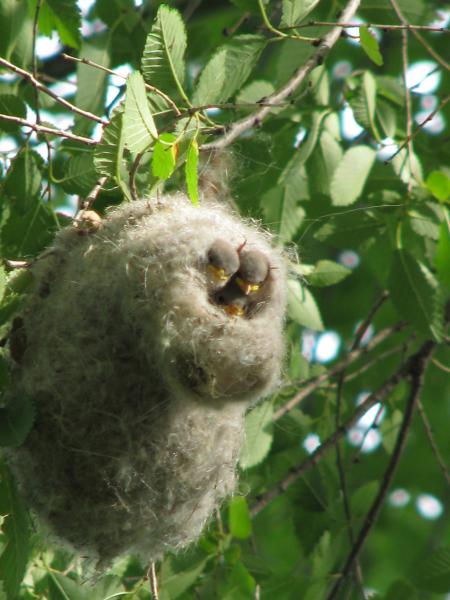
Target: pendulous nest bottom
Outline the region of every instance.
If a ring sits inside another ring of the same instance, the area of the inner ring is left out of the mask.
[[[33,265],[34,289],[21,319],[20,336],[26,343],[15,367],[16,393],[32,396],[37,413],[35,424],[24,445],[9,453],[9,461],[32,508],[55,536],[78,550],[107,561],[125,552],[135,552],[154,560],[195,540],[222,499],[233,492],[246,410],[277,387],[283,358],[282,331],[285,307],[285,260],[268,235],[251,222],[245,222],[223,206],[207,201],[194,208],[183,194],[150,201],[137,201],[114,210],[91,233],[70,227],[59,234],[52,249]]]

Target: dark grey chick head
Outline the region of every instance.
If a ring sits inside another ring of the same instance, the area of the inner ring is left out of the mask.
[[[258,291],[268,277],[270,267],[268,259],[261,251],[255,249],[240,253],[240,266],[235,279],[236,283],[245,295]]]
[[[227,285],[216,292],[212,298],[213,302],[220,306],[229,316],[243,316],[245,313],[248,301],[247,297],[236,283],[236,279],[234,277]]]
[[[214,287],[221,287],[225,285],[230,278],[239,269],[239,256],[237,251],[228,241],[217,239],[212,244],[208,252],[208,263],[207,267],[209,276]]]

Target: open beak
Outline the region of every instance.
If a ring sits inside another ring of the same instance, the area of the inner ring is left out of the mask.
[[[235,282],[236,280],[236,283],[245,295],[249,295],[250,293],[258,291],[260,287],[260,284],[254,283],[253,284],[242,279],[238,277],[236,277]]]
[[[245,312],[243,307],[235,304],[228,304],[223,306],[223,308],[227,314],[231,316],[235,316],[239,317],[243,316]]]
[[[215,266],[209,263],[208,267],[215,279],[219,281],[228,281],[229,277],[229,276],[225,271],[223,268],[220,268]]]

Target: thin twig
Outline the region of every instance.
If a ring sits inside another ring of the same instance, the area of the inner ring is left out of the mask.
[[[251,511],[251,515],[254,516],[262,510],[274,499],[283,493],[300,477],[311,468],[316,465],[326,452],[335,446],[335,445],[371,407],[383,401],[409,373],[411,363],[415,355],[400,366],[395,373],[388,378],[376,391],[371,394],[357,407],[352,415],[326,440],[299,465],[290,469],[289,474],[273,488],[256,498],[256,502]]]
[[[78,212],[83,211],[90,210],[99,193],[101,189],[108,179],[107,176],[101,176],[93,188],[82,202],[80,202],[79,208]]]
[[[252,13],[248,12],[244,12],[239,18],[236,22],[236,23],[226,28],[225,28],[223,32],[225,36],[229,37],[235,34],[238,29],[248,20]]]
[[[389,297],[389,292],[384,289],[379,298],[375,301],[368,314],[366,318],[358,327],[356,331],[355,338],[350,349],[350,352],[354,351],[360,346],[362,338],[363,338],[372,322],[376,314]]]
[[[301,41],[316,42],[320,42],[320,38],[313,38],[297,35],[299,34],[288,34],[284,33],[281,29],[276,28],[272,25],[268,16],[264,5],[263,0],[257,0],[261,15],[262,19],[267,30],[275,34],[278,38],[293,39]]]
[[[402,30],[402,49],[403,79],[405,95],[406,118],[407,146],[407,160],[411,176],[408,181],[408,192],[410,192],[412,187],[412,177],[414,177],[413,168],[413,156],[412,133],[412,124],[411,101],[410,89],[409,89],[407,80],[408,64],[408,33],[406,30]]]
[[[447,373],[450,373],[450,368],[446,366],[436,359],[434,357],[431,362],[438,368]]]
[[[369,369],[374,365],[378,364],[386,358],[392,355],[397,353],[404,348],[404,344],[402,343],[379,354],[375,356],[372,360],[368,361],[363,365],[357,369],[345,375],[345,381],[346,383],[358,377]]]
[[[152,600],[159,600],[158,587],[157,577],[156,572],[155,563],[152,561],[150,564],[148,572],[148,576],[150,581],[150,585],[152,597]]]
[[[270,106],[264,106],[247,117],[232,123],[219,140],[203,145],[201,149],[205,151],[218,150],[222,149],[228,146],[243,133],[248,130],[253,128],[262,122],[270,113],[272,109],[271,105],[280,103],[293,94],[302,83],[310,72],[318,65],[322,64],[325,57],[333,46],[340,38],[342,27],[338,25],[325,35],[323,39],[320,43],[316,52],[300,67],[297,70],[289,81],[277,91],[267,97],[264,101]],[[346,7],[343,9],[339,22],[348,22],[353,16],[359,7],[361,0],[349,0]]]
[[[350,462],[354,464],[359,461],[359,457],[363,450],[364,444],[370,431],[377,427],[378,427],[379,420],[382,413],[385,409],[384,405],[380,404],[378,408],[375,416],[370,426],[366,428],[360,442],[358,440],[358,448],[351,457]]]
[[[304,388],[297,393],[294,397],[276,411],[273,416],[274,421],[278,420],[322,385],[326,381],[339,373],[343,367],[352,363],[381,343],[392,335],[398,332],[404,327],[404,323],[398,323],[392,327],[384,329],[374,336],[366,346],[355,349],[349,353],[345,359],[341,361],[333,368],[307,382]]]
[[[282,31],[292,29],[299,29],[303,28],[320,26],[327,27],[332,27],[339,26],[343,28],[355,28],[359,29],[363,24],[365,27],[381,29],[386,31],[393,30],[401,30],[405,29],[412,30],[422,30],[436,32],[450,33],[450,29],[444,27],[421,25],[412,25],[408,23],[399,25],[395,25],[375,23],[367,22],[369,23],[347,23],[339,22],[341,23],[326,21],[309,21],[308,23],[278,28]]]
[[[441,102],[434,110],[430,112],[426,118],[421,122],[418,125],[414,131],[411,135],[411,140],[414,140],[417,135],[426,124],[450,101],[450,95],[447,95]],[[408,137],[399,147],[385,162],[386,165],[405,148],[409,143],[409,138]]]
[[[421,35],[416,28],[411,27],[409,23],[401,11],[396,1],[397,0],[389,0],[393,8],[402,24],[407,28],[405,29],[410,29],[412,33],[418,41],[425,49],[441,66],[447,70],[450,70],[450,66],[427,42]]]
[[[33,77],[37,82],[37,64],[36,43],[38,32],[38,23],[42,0],[37,0],[35,9],[33,25],[32,46],[32,73]],[[41,125],[40,104],[39,92],[37,87],[33,86],[35,101],[36,124]],[[47,157],[49,177],[51,179],[52,169],[52,148],[50,143],[46,136],[44,136],[45,144],[47,148]],[[48,202],[51,202],[52,185],[47,185]]]
[[[40,82],[30,73],[20,68],[1,57],[0,58],[0,64],[13,71],[29,81],[37,89],[50,96],[57,102],[72,112],[79,114],[91,120],[95,121],[104,125],[108,125],[109,121],[101,118],[91,112],[85,111],[75,106],[55,93],[49,88]]]
[[[344,581],[349,574],[379,514],[392,482],[400,459],[404,449],[414,413],[418,403],[423,386],[426,368],[436,344],[432,341],[427,341],[421,347],[407,362],[402,378],[407,377],[411,379],[410,393],[407,400],[403,419],[392,456],[387,467],[377,494],[367,514],[356,541],[349,554],[344,566],[332,588],[326,600],[335,600]]]
[[[65,131],[52,128],[28,122],[27,120],[22,118],[9,115],[0,114],[0,119],[16,123],[26,127],[28,127],[37,132],[46,133],[60,137],[64,137],[70,139],[81,142],[85,144],[94,145],[98,143],[95,140],[81,136],[76,135]]]
[[[432,428],[424,409],[422,402],[419,399],[417,407],[424,427],[424,429],[427,437],[431,448],[434,455],[444,476],[446,480],[448,485],[450,486],[450,473],[448,468],[437,446],[433,433]]]
[[[84,64],[103,71],[109,74],[117,77],[121,79],[126,81],[127,77],[120,74],[104,66],[94,62],[89,59],[85,58],[79,58],[63,53],[61,55],[64,59],[75,62]],[[149,84],[145,83],[145,87],[148,91],[156,93],[158,95],[166,101],[176,115],[180,115],[180,111],[172,99],[163,92],[157,88]]]
[[[336,462],[342,495],[343,505],[350,545],[353,546],[355,542],[350,504],[348,493],[346,474],[343,463],[340,440],[335,444]],[[366,318],[357,329],[353,342],[350,348],[350,352],[354,351],[359,347],[364,336],[371,324],[375,315],[390,295],[386,290],[381,295],[375,302]],[[338,374],[336,398],[335,426],[337,431],[341,424],[341,419],[342,401],[344,390],[345,371],[348,364],[348,359]],[[354,568],[354,577],[364,598],[364,586],[361,566],[358,561],[355,561]]]
[[[37,66],[36,43],[38,27],[38,22],[41,5],[41,0],[37,0],[35,10],[33,23],[32,46],[32,63],[33,77],[37,82]],[[34,86],[34,90],[36,109],[36,120],[39,125],[41,121],[40,118],[39,99],[39,95],[37,86]]]

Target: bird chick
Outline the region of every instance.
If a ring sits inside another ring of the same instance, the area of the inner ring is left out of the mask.
[[[212,291],[222,288],[237,271],[239,267],[239,256],[237,250],[228,242],[224,240],[216,239],[208,250],[208,260],[207,269],[209,277],[209,286]]]
[[[229,316],[242,316],[245,314],[247,303],[247,297],[236,283],[236,277],[233,277],[226,286],[217,291],[212,298],[213,302],[221,307]]]
[[[243,316],[247,314],[258,294],[268,277],[269,271],[269,262],[266,256],[257,249],[239,253],[240,263],[239,268],[224,287],[214,294],[213,301],[224,309],[226,313],[232,316]]]
[[[259,290],[267,278],[269,273],[269,261],[265,254],[258,250],[254,249],[245,252],[241,252],[240,257],[240,265],[235,278],[236,283],[246,296]]]

